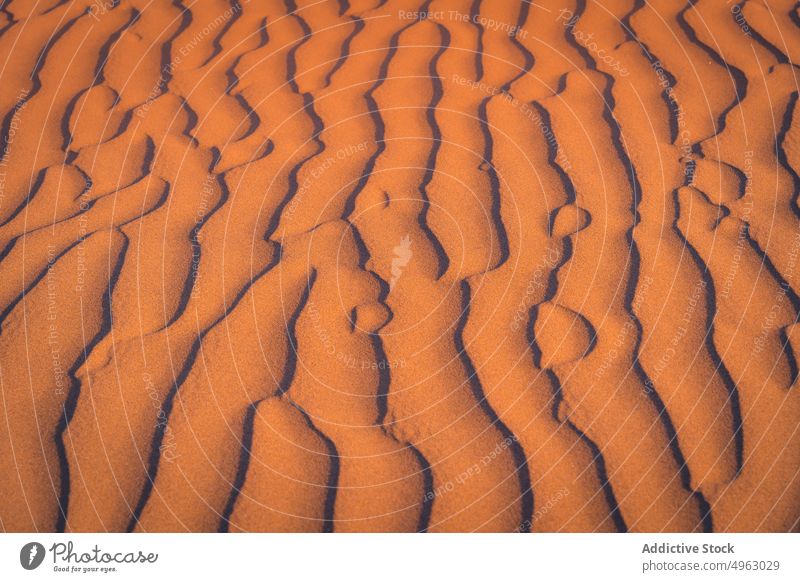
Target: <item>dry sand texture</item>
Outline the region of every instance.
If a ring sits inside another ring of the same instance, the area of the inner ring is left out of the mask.
[[[419,0],[11,0],[0,3],[0,111],[0,529],[7,531],[797,531],[800,517],[800,399],[798,388],[800,281],[800,110],[798,103],[800,16],[794,0]]]

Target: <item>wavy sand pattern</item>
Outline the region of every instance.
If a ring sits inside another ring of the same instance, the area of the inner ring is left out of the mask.
[[[794,0],[522,0],[8,0],[0,3],[0,387],[0,531],[797,531],[800,518],[800,327],[800,108],[800,13]]]

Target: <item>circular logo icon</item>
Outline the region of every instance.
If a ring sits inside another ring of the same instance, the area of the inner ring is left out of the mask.
[[[44,546],[37,542],[30,542],[23,546],[20,552],[20,562],[23,568],[27,570],[32,570],[40,566],[44,559],[46,554]]]

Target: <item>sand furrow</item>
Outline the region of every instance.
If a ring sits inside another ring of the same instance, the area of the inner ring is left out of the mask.
[[[27,368],[21,374],[29,380],[24,389],[16,390],[13,395],[4,388],[4,417],[10,422],[5,424],[2,456],[4,483],[3,519],[4,528],[14,531],[53,530],[61,523],[70,486],[61,480],[70,476],[62,472],[64,459],[60,443],[69,440],[70,434],[60,435],[62,417],[74,396],[76,370],[85,356],[84,346],[90,346],[107,323],[106,303],[110,273],[107,269],[114,264],[122,246],[122,237],[114,231],[105,231],[88,237],[56,261],[53,255],[45,275],[5,319],[0,340],[4,363],[3,376],[10,378],[14,372],[11,363]],[[25,353],[40,353],[48,359],[46,364],[31,368]],[[45,304],[46,310],[34,312],[28,306],[34,302]],[[83,309],[64,308],[78,303]],[[27,449],[36,453],[27,455],[22,452]],[[53,246],[48,245],[48,252],[53,252]]]
[[[686,178],[679,148],[667,145],[676,138],[667,119],[678,120],[682,110],[671,90],[675,79],[662,69],[657,55],[628,42],[621,55],[632,74],[630,80],[615,84],[615,116],[619,118],[627,152],[635,168],[640,192],[637,208],[640,218],[633,231],[639,252],[640,278],[630,307],[642,326],[635,352],[646,375],[644,392],[657,394],[674,427],[681,454],[688,466],[687,485],[696,491],[707,491],[716,484],[726,483],[735,477],[739,461],[737,456],[738,400],[730,394],[734,389],[716,352],[705,315],[711,310],[713,320],[714,297],[709,299],[704,269],[696,265],[680,233],[663,229],[663,220],[678,213],[671,196],[662,195],[680,186]],[[703,383],[698,383],[684,373],[689,368],[702,371]],[[657,337],[671,338],[668,346],[653,340]],[[660,103],[657,97],[664,94],[666,103]],[[670,312],[681,317],[666,317]]]
[[[530,319],[540,306],[553,297],[557,286],[555,275],[572,253],[570,237],[587,226],[588,215],[576,205],[573,186],[556,159],[568,166],[569,162],[559,155],[560,147],[554,138],[546,111],[535,104],[518,105],[499,98],[489,110],[498,150],[498,172],[504,179],[500,189],[504,199],[504,221],[516,227],[508,230],[511,256],[516,257],[520,248],[535,249],[533,260],[508,264],[496,271],[475,279],[476,289],[472,307],[475,314],[465,330],[466,345],[487,388],[487,399],[517,437],[528,456],[534,495],[533,529],[563,528],[568,530],[586,528],[613,529],[612,517],[618,512],[610,488],[603,492],[607,478],[604,474],[602,457],[569,422],[562,422],[555,413],[561,396],[556,379],[538,366],[529,350]],[[533,167],[534,160],[548,160],[550,165],[535,167],[535,187],[525,182],[526,171]],[[497,320],[496,328],[486,324]]]
[[[576,188],[578,202],[592,216],[592,224],[574,237],[574,249],[568,266],[560,270],[554,304],[582,314],[600,332],[583,340],[584,358],[574,359],[580,352],[570,352],[557,337],[547,338],[559,328],[557,322],[549,332],[544,325],[539,346],[554,346],[542,354],[543,365],[560,367],[566,406],[564,410],[581,430],[593,438],[606,458],[611,482],[617,494],[625,521],[633,528],[679,529],[696,526],[699,521],[696,504],[682,491],[681,466],[675,464],[670,422],[659,402],[649,400],[645,387],[646,380],[633,356],[640,325],[630,310],[639,269],[638,254],[630,239],[631,206],[619,197],[608,196],[610,191],[628,191],[635,212],[639,180],[627,174],[624,158],[619,152],[595,149],[590,144],[613,140],[616,124],[609,109],[614,104],[608,92],[598,93],[596,87],[603,84],[569,73],[564,96],[572,94],[571,102],[580,104],[579,119],[604,119],[610,124],[578,125],[558,102],[546,104],[551,113],[555,133],[574,167],[592,167],[603,175],[616,165],[618,169],[603,178],[603,190],[587,194],[593,190],[584,173],[572,172],[570,176]],[[638,445],[633,447],[618,440],[626,424],[641,435]],[[611,385],[615,388],[605,402],[596,402],[598,385]],[[590,300],[585,286],[571,283],[585,278],[593,282],[592,297],[605,294],[602,300]],[[658,497],[658,501],[638,504],[644,496],[635,493],[638,488],[655,488],[650,498]],[[653,442],[646,448],[660,451],[656,463],[641,446],[650,438]],[[598,253],[594,259],[581,258],[587,253]],[[649,467],[641,472],[632,468],[638,465]],[[596,137],[590,132],[604,132],[604,138]],[[620,273],[613,279],[608,278],[608,272]],[[601,239],[590,243],[592,235]]]
[[[14,2],[0,5],[0,363],[0,528],[9,531],[785,531],[797,528],[800,494],[798,442],[800,175],[798,11],[792,0],[730,2],[653,0],[499,2],[476,0],[151,0]]]
[[[334,510],[336,531],[413,531],[420,521],[424,491],[424,471],[409,448],[389,436],[376,421],[380,415],[380,392],[393,370],[392,362],[382,358],[369,336],[385,323],[389,312],[378,301],[381,289],[373,277],[361,268],[358,248],[350,227],[345,222],[325,224],[286,249],[286,256],[307,256],[316,276],[307,303],[297,321],[296,344],[297,364],[286,391],[288,397],[308,414],[311,423],[332,442],[338,454],[338,477]],[[333,309],[324,308],[326,297],[340,297]],[[331,246],[338,249],[336,263],[332,261],[327,251]]]

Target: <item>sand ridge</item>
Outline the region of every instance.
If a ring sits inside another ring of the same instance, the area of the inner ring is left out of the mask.
[[[797,118],[800,13],[789,0],[696,1],[290,0],[47,0],[11,0],[0,7],[0,279],[0,528],[4,531],[687,531],[797,531],[800,521],[797,264],[800,253],[800,130]]]

